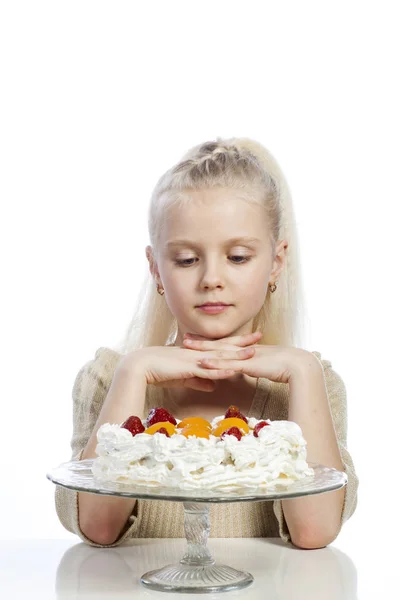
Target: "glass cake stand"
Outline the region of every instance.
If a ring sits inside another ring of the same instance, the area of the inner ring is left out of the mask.
[[[93,459],[66,462],[47,473],[47,478],[55,484],[77,491],[106,495],[132,498],[183,502],[184,514],[184,527],[187,544],[186,552],[178,564],[169,565],[146,573],[141,577],[141,583],[147,588],[159,591],[190,593],[211,593],[241,589],[253,583],[253,577],[250,573],[244,572],[222,564],[216,564],[207,547],[207,542],[210,532],[210,519],[209,515],[210,503],[219,503],[257,501],[269,501],[293,498],[338,490],[347,484],[347,476],[343,472],[320,465],[309,463],[314,471],[314,477],[309,477],[287,486],[281,485],[271,489],[257,487],[237,489],[230,491],[201,490],[189,491],[176,488],[148,487],[122,483],[100,483],[95,480],[91,471]]]

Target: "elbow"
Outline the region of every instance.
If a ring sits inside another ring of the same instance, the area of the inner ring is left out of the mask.
[[[100,523],[93,519],[86,520],[79,518],[79,528],[82,538],[88,543],[100,546],[108,546],[114,544],[117,540],[119,536],[119,532],[116,531],[116,528],[111,525],[111,523]]]
[[[111,531],[103,528],[96,528],[98,529],[88,528],[80,525],[81,532],[86,540],[96,545],[101,546],[109,546],[115,543],[119,536],[115,534],[115,531]]]
[[[320,549],[325,547],[332,543],[336,538],[339,532],[339,531],[332,532],[320,531],[300,531],[295,533],[290,534],[291,542],[295,547],[302,549]]]
[[[304,538],[305,539],[299,538],[300,539],[295,538],[295,539],[291,538],[291,542],[296,548],[309,550],[316,549],[321,549],[327,546],[331,542],[324,542],[321,538],[321,540],[310,539]]]

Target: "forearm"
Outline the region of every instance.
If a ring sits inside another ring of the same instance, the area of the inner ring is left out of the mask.
[[[297,370],[293,371],[289,380],[289,400],[288,419],[295,422],[301,427],[303,435],[307,442],[307,461],[317,463],[340,470],[344,469],[337,442],[329,405],[322,366],[311,355],[309,363],[304,364]],[[282,507],[292,540],[295,545],[306,548],[313,548],[326,546],[336,537],[339,531],[345,491],[343,487],[339,491],[282,501]]]
[[[79,525],[83,533],[91,540],[100,544],[111,544],[118,538],[134,508],[136,499],[122,498],[114,496],[106,496],[80,492],[78,496],[79,516]],[[143,414],[147,384],[140,373],[135,374],[117,370],[97,421],[80,460],[96,458],[97,432],[100,426],[105,423],[121,423],[129,416],[134,414],[142,418]]]

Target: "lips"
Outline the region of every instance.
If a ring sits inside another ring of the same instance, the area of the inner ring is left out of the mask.
[[[216,303],[207,303],[200,305],[198,305],[198,307],[213,306],[217,307],[220,306],[229,306],[231,305],[219,302],[214,302]]]

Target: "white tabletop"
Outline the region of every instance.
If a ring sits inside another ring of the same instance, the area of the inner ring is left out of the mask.
[[[224,539],[210,538],[207,543],[216,561],[250,572],[255,580],[249,587],[242,590],[210,594],[174,594],[154,591],[144,588],[140,582],[140,577],[147,571],[179,561],[182,557],[186,543],[185,539],[148,539],[132,540],[129,544],[113,548],[95,548],[72,538],[60,540],[18,540],[0,541],[0,598],[10,600],[39,598],[43,600],[102,599],[176,598],[234,598],[272,600],[355,600],[359,598],[357,594],[357,573],[355,565],[350,557],[334,546],[310,551],[297,549],[279,539]]]

